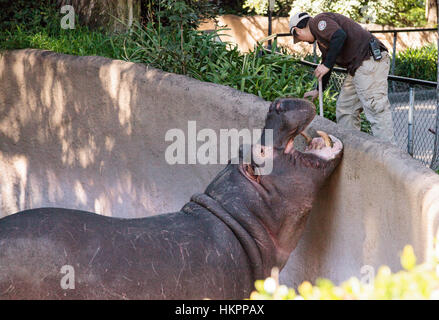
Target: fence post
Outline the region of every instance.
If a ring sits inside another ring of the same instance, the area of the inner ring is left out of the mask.
[[[409,92],[409,100],[408,121],[408,141],[407,150],[410,155],[413,156],[413,123],[414,103],[414,87],[410,85]]]
[[[395,67],[396,51],[397,34],[396,30],[393,34],[394,34],[393,41],[393,46],[392,59],[392,63],[391,70],[393,76],[395,73]]]
[[[439,170],[439,156],[438,158],[439,152],[439,80],[438,83],[436,107],[436,113],[435,140],[433,154],[432,161],[430,165],[430,168],[434,170]]]
[[[439,53],[438,51],[437,62],[437,73],[436,94],[436,126],[435,139],[433,157],[431,165],[432,170],[438,170],[439,168],[439,160],[438,156],[439,150]],[[439,14],[438,16],[438,22],[437,29],[439,35]],[[437,40],[437,44],[439,47],[439,36]],[[438,6],[439,4],[439,0],[438,1]]]
[[[272,12],[274,9],[274,0],[270,0],[269,3],[269,7],[268,12],[269,10],[268,21],[268,35],[269,37],[272,33]],[[268,49],[271,50],[272,43],[271,39],[269,40],[268,41]]]
[[[393,48],[392,57],[391,74],[394,75],[395,75],[395,71],[396,55],[396,48],[397,38],[397,34],[396,30],[393,34]],[[394,92],[395,90],[395,84],[393,80],[392,82],[392,88]]]

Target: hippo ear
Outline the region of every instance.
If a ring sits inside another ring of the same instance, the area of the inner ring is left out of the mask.
[[[269,108],[269,112],[271,112],[276,108],[278,110],[279,110],[280,104],[281,102],[279,98],[275,100],[270,104]]]

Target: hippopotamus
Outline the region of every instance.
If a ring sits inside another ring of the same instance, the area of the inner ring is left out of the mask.
[[[273,133],[272,145],[268,146],[262,134],[258,147],[263,155],[272,157],[273,166],[270,174],[257,175],[257,163],[243,161],[231,162],[216,176],[203,193],[196,194],[177,212],[132,219],[111,217],[72,209],[56,208],[40,208],[22,211],[0,219],[0,299],[240,299],[247,298],[254,289],[254,281],[268,277],[273,267],[282,268],[299,241],[309,214],[322,186],[340,162],[343,150],[342,141],[321,131],[312,138],[304,131],[315,116],[315,106],[304,99],[282,98],[270,103],[264,129],[271,129]],[[300,134],[307,138],[307,146],[301,151],[295,147],[294,138]]]

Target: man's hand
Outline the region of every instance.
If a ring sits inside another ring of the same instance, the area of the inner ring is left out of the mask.
[[[321,64],[315,69],[314,74],[319,80],[323,78],[322,77],[330,71],[331,70],[324,65],[325,64]]]
[[[318,90],[311,90],[313,91],[309,91],[304,94],[304,98],[311,97],[313,101],[314,100],[318,97],[319,92],[318,94]]]

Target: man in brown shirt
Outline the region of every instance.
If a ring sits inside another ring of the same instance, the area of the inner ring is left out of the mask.
[[[323,90],[327,87],[332,69],[336,64],[347,69],[348,73],[337,100],[336,111],[337,122],[348,128],[360,130],[361,126],[360,113],[364,110],[366,117],[371,124],[373,135],[394,143],[393,122],[387,91],[388,87],[387,78],[389,72],[390,60],[386,47],[370,33],[353,20],[340,14],[327,12],[316,15],[314,18],[305,13],[299,13],[290,17],[290,31],[293,35],[295,43],[304,41],[310,43],[316,41],[322,54],[322,62],[316,69],[314,73],[317,78],[322,79]],[[380,57],[373,57],[369,42],[375,38]],[[310,97],[314,99],[319,95],[317,89],[305,93],[304,97]]]

